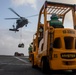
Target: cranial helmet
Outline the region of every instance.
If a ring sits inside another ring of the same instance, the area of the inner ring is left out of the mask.
[[[58,16],[54,13],[53,15],[52,13],[51,19],[58,19]]]

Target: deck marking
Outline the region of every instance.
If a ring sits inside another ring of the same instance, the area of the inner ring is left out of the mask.
[[[18,57],[13,57],[27,64],[30,62],[26,62],[28,61],[22,59]]]

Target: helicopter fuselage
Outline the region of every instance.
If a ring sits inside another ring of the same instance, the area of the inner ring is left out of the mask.
[[[18,29],[23,27],[25,25],[26,27],[29,22],[27,18],[26,20],[26,18],[21,16],[17,13],[11,8],[9,8],[12,12],[18,16],[20,18],[5,18],[8,19],[17,19],[16,22],[16,28],[13,24],[13,29],[8,29],[11,31],[16,31],[14,32],[19,31]]]
[[[29,24],[28,23],[28,20],[24,18],[25,19],[21,18],[23,19],[18,19],[16,22],[17,26],[16,24],[16,29],[21,28],[25,25]]]

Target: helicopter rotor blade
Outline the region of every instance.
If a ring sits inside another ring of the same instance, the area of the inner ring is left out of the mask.
[[[4,18],[7,20],[16,19],[20,19],[18,18]]]
[[[27,18],[32,17],[38,16],[40,14],[35,14],[37,15],[27,16]]]
[[[12,8],[8,8],[19,17],[21,18],[21,16],[15,12]]]

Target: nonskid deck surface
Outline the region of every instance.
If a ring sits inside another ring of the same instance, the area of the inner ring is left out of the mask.
[[[59,71],[60,72],[57,71],[56,73],[56,71],[51,74],[50,73],[46,74],[43,74],[40,69],[36,69],[32,68],[32,66],[28,59],[29,58],[25,56],[23,57],[8,56],[5,56],[1,55],[0,58],[0,75],[68,75],[66,74],[76,75],[76,74],[71,73],[71,71],[67,72],[63,72]]]

